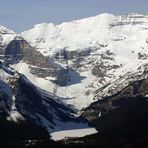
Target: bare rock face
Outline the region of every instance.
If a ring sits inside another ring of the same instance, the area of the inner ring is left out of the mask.
[[[142,80],[144,81],[142,82],[140,87],[139,90],[139,94],[143,96],[144,96],[148,95],[148,79],[144,79],[146,80]]]
[[[41,66],[46,67],[48,63],[47,59],[43,56],[39,52],[35,51],[35,49],[31,47],[29,43],[27,41],[20,37],[19,38],[17,37],[8,44],[5,50],[5,57],[7,61],[11,63],[15,62],[19,62],[20,60],[24,60],[30,64],[34,65],[35,66]]]
[[[92,74],[98,77],[104,77],[105,75],[105,70],[102,70],[100,66],[99,68],[99,65],[95,65],[92,70]]]
[[[67,81],[68,73],[67,69],[64,69],[62,68],[58,65],[53,62],[50,62],[48,58],[44,57],[40,52],[36,51],[36,49],[30,46],[30,44],[25,40],[21,37],[16,37],[15,39],[10,42],[7,46],[5,50],[5,58],[7,63],[10,64],[16,64],[22,61],[28,65],[31,73],[36,76],[38,77],[45,78],[49,76],[58,78],[53,82],[63,86],[66,85]]]
[[[138,55],[138,59],[142,60],[146,60],[148,57],[148,55],[145,53],[143,53],[139,52]]]

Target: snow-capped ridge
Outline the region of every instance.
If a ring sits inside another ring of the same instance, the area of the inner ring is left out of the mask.
[[[27,31],[22,32],[21,35],[23,37],[33,46],[37,48],[40,52],[46,56],[52,56],[54,53],[66,48],[67,50],[72,51],[79,51],[84,50],[88,48],[100,48],[100,44],[106,44],[104,45],[112,44],[112,39],[110,38],[117,38],[114,40],[124,40],[126,37],[126,31],[127,33],[131,33],[132,29],[136,34],[136,30],[138,30],[142,27],[145,28],[148,23],[148,19],[147,15],[132,13],[125,15],[114,15],[106,13],[104,13],[99,15],[91,17],[75,20],[70,21],[72,22],[65,22],[61,24],[55,25],[51,23],[44,23],[35,25],[33,28]],[[121,27],[118,31],[117,27]],[[116,30],[112,29],[115,27]],[[130,28],[132,28],[131,30],[130,32]]]
[[[4,47],[3,46],[5,47],[10,41],[14,39],[17,34],[13,31],[9,29],[8,29],[5,27],[0,25],[0,47]]]
[[[14,34],[16,33],[12,30],[8,29],[5,27],[1,25],[0,26],[0,33],[3,34]]]
[[[100,42],[104,42],[102,38],[105,38],[107,29],[109,24],[111,23],[114,18],[114,16],[110,14],[100,14],[100,15],[93,17],[86,18],[78,20],[74,20],[71,22],[65,22],[61,24],[57,25],[44,23],[35,25],[34,28],[31,29],[27,31],[22,32],[21,35],[23,37],[33,46],[40,50],[43,54],[46,53],[46,55],[52,55],[57,49],[61,49],[68,48],[68,50],[75,50],[87,48],[89,46],[91,47],[95,45],[99,47],[95,42],[99,40],[100,37],[100,41]],[[91,44],[95,43],[94,44],[94,45]]]

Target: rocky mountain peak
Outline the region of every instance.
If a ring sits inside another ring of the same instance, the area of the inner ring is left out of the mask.
[[[29,51],[31,48],[30,44],[25,40],[23,38],[19,37],[15,37],[14,40],[11,41],[7,46],[5,50],[5,54],[4,52],[6,60],[8,61],[8,60],[12,62],[12,61],[16,61],[15,62],[19,60],[22,60],[25,55],[26,54],[28,53],[29,55]]]

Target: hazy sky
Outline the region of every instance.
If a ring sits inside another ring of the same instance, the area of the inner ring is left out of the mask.
[[[49,23],[50,22],[57,24],[61,23],[65,21],[69,21],[75,19],[81,18],[98,15],[98,14],[103,13],[121,14],[125,14],[133,12],[148,14],[148,0],[0,0],[0,25],[6,26],[7,27],[17,32],[20,32],[30,28],[35,24],[45,22]]]

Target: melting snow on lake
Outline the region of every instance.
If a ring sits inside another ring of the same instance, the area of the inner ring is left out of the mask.
[[[75,129],[71,130],[59,131],[51,133],[51,139],[55,140],[55,141],[63,139],[67,137],[82,137],[88,135],[90,135],[98,132],[96,130],[95,128],[85,128],[83,129]]]

